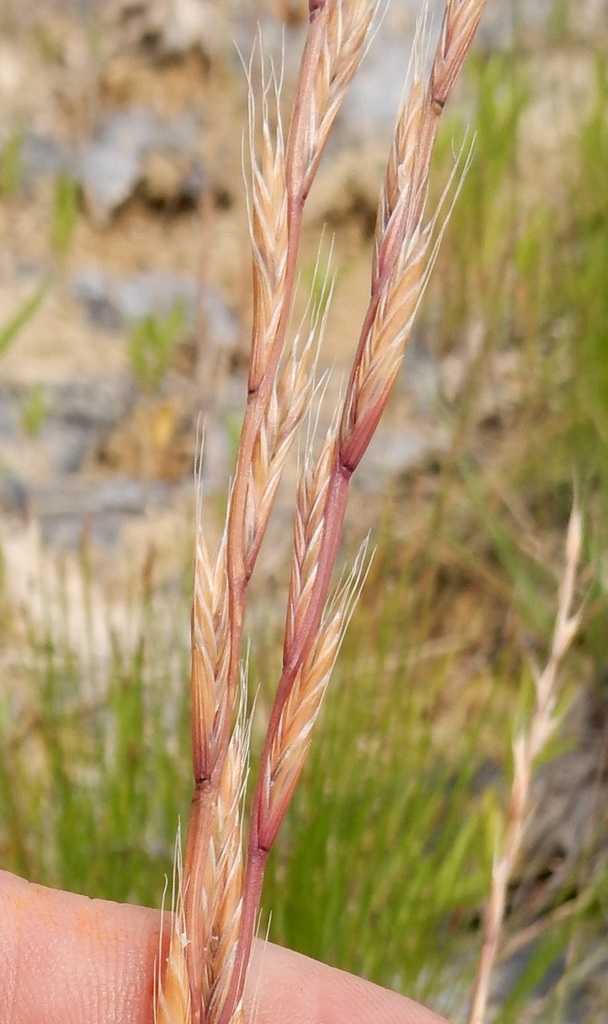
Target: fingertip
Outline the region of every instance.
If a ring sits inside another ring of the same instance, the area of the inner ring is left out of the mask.
[[[0,899],[4,912],[0,917],[0,1024],[125,1024],[153,1024],[154,981],[159,955],[159,940],[162,916],[158,911],[97,900],[32,884],[0,871]],[[447,1024],[445,1019],[401,996],[271,943],[258,942],[254,948],[245,994],[246,1019],[252,1024],[367,1024]],[[160,950],[161,962],[167,951],[163,945]]]
[[[153,1017],[154,962],[158,951],[160,914],[141,908],[122,905],[46,888],[2,872],[0,876],[0,895],[4,911],[0,928],[0,950],[3,966],[0,988],[0,1020],[12,1024],[77,1024],[151,1024]]]
[[[357,977],[289,950],[266,943],[258,942],[253,953],[246,991],[246,1006],[254,1024],[274,1024],[282,1020],[295,1024],[368,1024],[371,1020],[379,1024],[449,1024],[444,1018],[400,995]]]

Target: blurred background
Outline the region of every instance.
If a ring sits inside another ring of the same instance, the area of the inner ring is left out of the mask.
[[[582,627],[562,673],[561,728],[538,771],[523,857],[510,891],[505,940],[493,990],[494,1021],[604,1021],[608,997],[607,888],[608,749],[608,2],[599,0],[490,3],[476,45],[445,116],[435,161],[431,202],[439,200],[463,144],[475,146],[390,407],[354,483],[343,558],[370,530],[376,554],[335,676],[308,767],[270,868],[264,905],[273,939],[403,991],[463,1021],[480,937],[480,923],[512,773],[511,740],[531,714],[533,667],[548,657],[569,512],[576,492],[585,516]],[[210,543],[219,536],[246,391],[251,276],[242,163],[247,64],[261,27],[265,54],[283,67],[286,117],[307,24],[304,0],[65,0],[3,0],[0,26],[0,865],[35,880],[100,896],[159,905],[180,815],[185,824],[190,796],[188,659],[195,451],[204,424],[204,519]],[[366,300],[376,206],[419,4],[392,0],[340,116],[308,202],[295,324],[310,294],[323,301],[323,276],[336,274],[321,366],[335,369],[320,414],[320,430],[327,423],[353,352]],[[250,602],[251,684],[259,692],[254,747],[259,744],[279,665],[281,620],[292,530],[295,455],[286,475]],[[430,3],[430,37],[436,39],[442,3]]]

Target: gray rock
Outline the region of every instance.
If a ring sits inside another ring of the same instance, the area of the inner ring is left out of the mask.
[[[191,202],[197,199],[203,186],[203,176],[197,149],[199,125],[188,111],[173,119],[163,120],[145,107],[135,106],[129,109],[111,113],[103,122],[95,140],[86,145],[79,157],[78,173],[88,205],[96,219],[104,222],[131,197],[141,182],[147,183],[147,190],[152,200],[177,203],[182,200]],[[159,163],[163,168],[161,189]]]
[[[46,458],[54,474],[61,476],[76,473],[82,469],[91,450],[95,439],[95,430],[91,424],[77,423],[70,424],[60,420],[50,419],[42,425],[39,437],[40,443],[45,450]]]
[[[124,318],[116,302],[109,276],[98,270],[86,270],[75,273],[71,276],[71,290],[75,299],[83,304],[90,322],[110,332],[118,332],[124,324]]]
[[[132,151],[122,151],[102,143],[90,143],[79,158],[79,177],[89,209],[96,220],[103,222],[132,196],[140,177],[140,157]]]
[[[153,507],[158,508],[164,506],[167,495],[167,486],[159,481],[144,482],[133,478],[117,476],[100,482],[92,487],[89,493],[84,492],[83,499],[83,507],[85,511],[97,510],[102,512],[113,511],[126,515],[140,514],[147,508]]]
[[[197,285],[195,279],[156,271],[146,271],[122,278],[113,277],[98,270],[86,270],[73,275],[71,285],[74,296],[85,305],[90,319],[95,323],[110,329],[119,329],[131,323],[135,323],[148,317],[165,315],[179,303],[183,308],[186,323],[193,325],[196,319]]]
[[[228,17],[220,12],[223,7],[210,0],[113,0],[110,6],[110,18],[116,31],[118,44],[122,49],[125,45],[145,48],[161,58],[181,56],[192,50],[199,50],[209,60],[217,58],[222,51],[229,36],[227,32]]]
[[[5,440],[10,440],[17,436],[19,429],[19,419],[14,397],[10,390],[4,386],[0,388],[0,439]]]
[[[385,491],[388,482],[392,481],[422,462],[431,453],[443,451],[447,448],[448,442],[447,436],[436,429],[430,427],[426,430],[389,431],[380,429],[373,437],[365,456],[366,462],[365,472],[354,478],[359,488],[373,493]]]
[[[131,409],[135,396],[135,390],[130,374],[126,373],[64,381],[57,385],[48,385],[46,389],[49,403],[51,417],[67,422],[92,426],[96,428],[108,428],[122,419]]]
[[[195,279],[152,271],[139,273],[124,279],[115,281],[113,290],[116,306],[123,320],[127,322],[136,322],[150,316],[165,315],[178,304],[183,307],[186,322],[194,323],[197,294],[197,285]]]
[[[76,473],[84,467],[101,434],[123,419],[130,410],[135,394],[134,383],[128,374],[110,377],[92,378],[82,381],[65,381],[58,385],[47,387],[49,413],[40,431],[40,442],[44,447],[48,461],[54,473],[60,475]]]
[[[197,202],[205,183],[196,147],[198,127],[193,117],[187,113],[169,121],[163,121],[146,108],[136,107],[130,110],[113,113],[104,121],[96,138],[86,143],[80,152],[61,140],[34,134],[25,136],[22,150],[23,180],[25,184],[38,177],[55,177],[62,173],[70,175],[81,185],[86,202],[94,218],[103,224],[141,187],[142,193],[150,202],[165,205]]]
[[[239,344],[239,327],[236,317],[227,305],[218,289],[212,286],[203,289],[200,297],[201,313],[203,320],[205,333],[209,343],[213,347],[226,353],[234,352]]]
[[[142,515],[152,508],[161,508],[166,503],[168,491],[165,485],[159,482],[146,483],[127,477],[117,476],[105,481],[89,484],[76,483],[67,487],[51,487],[39,489],[32,500],[40,522],[43,541],[50,546],[63,549],[71,549],[81,543],[85,536],[98,546],[110,547],[116,543],[122,525],[126,518]]]
[[[0,468],[0,508],[4,511],[10,514],[25,518],[29,508],[30,498],[28,489],[20,478],[14,474],[9,472],[3,472]]]
[[[24,434],[18,415],[19,407],[27,401],[27,388],[13,387],[12,392],[0,391],[0,441],[19,441],[20,448],[29,450],[31,458],[25,460],[23,477],[28,477],[28,461],[39,467],[41,455],[43,465],[49,465],[52,472],[61,476],[78,472],[83,467],[101,435],[123,418],[131,408],[135,395],[135,388],[131,376],[127,372],[110,376],[64,381],[56,384],[48,383],[44,385],[45,413],[37,433],[30,437]]]
[[[97,140],[100,145],[108,148],[131,153],[139,157],[149,148],[160,142],[164,142],[163,124],[153,111],[146,107],[136,105],[128,109],[115,111],[109,114],[103,121],[97,134]]]
[[[76,299],[83,303],[92,322],[109,330],[118,330],[151,316],[165,316],[178,304],[182,307],[186,326],[193,330],[202,317],[206,338],[213,347],[226,352],[233,352],[238,344],[238,324],[234,315],[226,304],[220,292],[214,286],[201,289],[195,278],[153,271],[146,271],[122,278],[117,278],[95,269],[75,273],[71,280],[71,290]]]
[[[430,413],[435,421],[441,400],[440,369],[432,351],[426,343],[422,332],[415,326],[406,348],[399,378],[399,386],[414,398],[418,407],[422,413]]]
[[[73,148],[66,143],[59,139],[37,134],[25,134],[21,154],[25,180],[42,176],[55,177],[62,173],[71,174],[76,174],[77,168],[77,162]]]

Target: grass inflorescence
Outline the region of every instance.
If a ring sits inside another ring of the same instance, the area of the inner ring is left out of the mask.
[[[311,441],[305,449],[296,492],[292,565],[288,593],[281,668],[260,758],[248,822],[245,859],[241,847],[244,726],[234,713],[243,676],[240,662],[247,594],[288,451],[303,417],[312,415],[315,361],[310,357],[320,320],[315,316],[307,344],[287,345],[304,208],[325,146],[349,84],[362,58],[377,4],[363,0],[351,4],[330,0],[310,6],[310,18],[288,130],[284,135],[279,108],[279,83],[273,71],[262,76],[261,155],[255,145],[256,107],[250,90],[250,158],[252,175],[248,214],[253,251],[254,310],[247,400],[223,537],[212,556],[197,523],[192,624],[192,732],[194,783],[183,870],[184,902],[172,939],[165,982],[179,994],[176,1009],[163,997],[159,1021],[229,1024],[242,1018],[242,997],[267,862],[305,762],[311,735],[365,570],[363,552],[332,597],[331,591],[351,480],[369,444],[388,401],[437,250],[441,209],[427,213],[430,166],[440,118],[477,28],[484,5],[480,0],[448,1],[428,78],[423,72],[423,29],[417,38],[406,95],[401,106],[377,213],[368,305],[342,401],[317,453]],[[276,126],[272,129],[268,103],[275,98]],[[185,1018],[183,996],[187,975],[190,995]]]

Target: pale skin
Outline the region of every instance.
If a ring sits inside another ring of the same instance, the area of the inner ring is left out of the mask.
[[[152,998],[155,959],[158,953],[160,918],[158,911],[107,902],[39,886],[0,871],[0,1024],[153,1024]],[[254,949],[245,1000],[247,1021],[263,1024],[447,1024],[446,1020],[410,1000],[280,947],[259,942]]]

